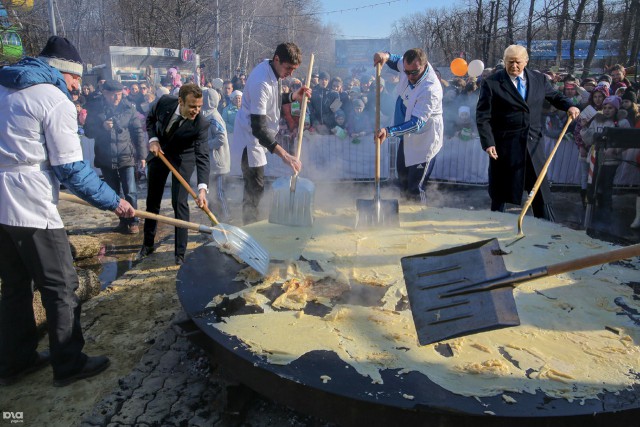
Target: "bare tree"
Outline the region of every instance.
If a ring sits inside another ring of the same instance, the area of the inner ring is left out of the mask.
[[[584,78],[588,76],[595,53],[601,30],[603,25],[604,19],[604,0],[598,0],[597,5],[597,23],[594,28],[591,38],[588,52],[587,57],[584,63],[582,78]]]

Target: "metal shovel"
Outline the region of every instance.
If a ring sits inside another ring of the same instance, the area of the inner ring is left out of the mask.
[[[442,340],[505,327],[516,326],[520,324],[512,289],[518,284],[542,277],[551,276],[640,255],[640,244],[520,272],[510,272],[505,268],[498,240],[494,238],[466,245],[428,253],[405,257],[401,260],[407,292],[420,345],[431,344]]]
[[[270,223],[293,226],[311,226],[313,223],[313,205],[315,190],[315,186],[313,182],[307,179],[299,178],[297,172],[289,178],[282,177],[275,180],[272,186],[273,192],[273,198],[269,218]],[[302,98],[298,129],[296,153],[296,158],[300,159],[307,103],[308,100],[306,94]],[[314,54],[311,54],[309,68],[306,82],[310,82],[314,59]]]
[[[377,135],[380,125],[380,80],[381,64],[376,64],[376,120],[374,133],[375,149],[375,187],[373,200],[359,199],[356,200],[357,215],[356,218],[356,228],[377,226],[381,225],[394,226],[399,226],[399,205],[398,200],[394,199],[390,200],[382,200],[380,193],[380,139]]]
[[[236,255],[245,262],[265,276],[269,263],[269,256],[266,250],[260,246],[261,245],[240,228],[227,224],[220,223],[207,206],[200,207],[207,215],[215,227],[210,230],[217,244],[221,247]],[[162,152],[158,151],[156,155],[162,160],[172,173],[195,200],[197,200],[198,196],[188,183],[168,160]]]
[[[269,257],[267,252],[260,244],[239,228],[232,226],[218,223],[215,227],[211,227],[164,216],[144,211],[136,210],[135,216],[142,218],[155,220],[160,222],[206,234],[210,234],[219,247],[237,256],[261,274],[266,275],[269,263]],[[60,192],[58,199],[89,206],[93,206],[76,196]]]
[[[573,118],[568,117],[566,123],[545,163],[538,176],[532,188],[524,205],[521,210],[518,220],[518,231],[516,239],[506,245],[507,247],[512,245],[525,237],[522,227],[523,220],[537,193],[546,175],[547,171],[554,156],[561,143],[564,136]]]

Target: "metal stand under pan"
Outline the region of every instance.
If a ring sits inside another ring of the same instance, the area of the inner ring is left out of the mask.
[[[193,323],[190,338],[209,353],[239,381],[262,395],[301,412],[346,426],[387,426],[398,425],[449,426],[554,426],[636,426],[640,415],[640,390],[626,390],[616,394],[607,392],[600,395],[599,400],[591,399],[582,402],[551,398],[541,393],[535,395],[509,393],[517,398],[517,404],[508,404],[499,396],[477,399],[454,394],[432,382],[426,376],[415,372],[399,376],[396,370],[382,371],[383,384],[372,384],[371,379],[361,375],[331,351],[314,351],[306,354],[289,365],[274,365],[249,351],[238,337],[225,335],[210,324],[220,322],[220,317],[238,311],[232,303],[215,310],[205,307],[216,295],[231,294],[245,288],[243,283],[233,281],[238,271],[245,267],[229,256],[221,253],[214,245],[197,248],[181,268],[177,277],[177,290],[181,303]],[[322,375],[330,376],[332,380],[323,384]],[[406,399],[409,394],[414,400]]]

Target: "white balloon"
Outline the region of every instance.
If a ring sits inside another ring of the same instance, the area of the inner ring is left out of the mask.
[[[471,61],[468,66],[468,75],[472,77],[477,77],[481,75],[485,67],[483,62],[481,60],[477,59],[472,61]]]

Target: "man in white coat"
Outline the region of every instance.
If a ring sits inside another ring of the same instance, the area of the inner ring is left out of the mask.
[[[403,195],[408,199],[419,200],[426,204],[425,186],[435,163],[435,158],[442,146],[444,125],[442,114],[443,89],[433,68],[428,62],[426,53],[422,49],[414,48],[405,52],[403,56],[382,52],[374,53],[374,64],[386,64],[392,69],[400,72],[400,80],[396,87],[397,97],[394,116],[395,125],[378,130],[378,136],[382,142],[389,136],[400,137],[397,156],[397,173]]]
[[[258,221],[258,206],[264,191],[264,167],[267,162],[266,151],[279,156],[286,165],[290,166],[295,174],[303,168],[301,162],[278,144],[275,138],[278,129],[282,104],[301,101],[304,94],[311,95],[311,89],[303,86],[295,92],[282,93],[282,79],[290,76],[299,67],[302,57],[300,50],[294,43],[281,43],[276,49],[272,59],[263,61],[254,68],[248,78],[243,93],[242,105],[236,115],[234,127],[234,142],[245,146],[242,155],[241,165],[244,182],[243,209],[243,223],[247,224]]]

